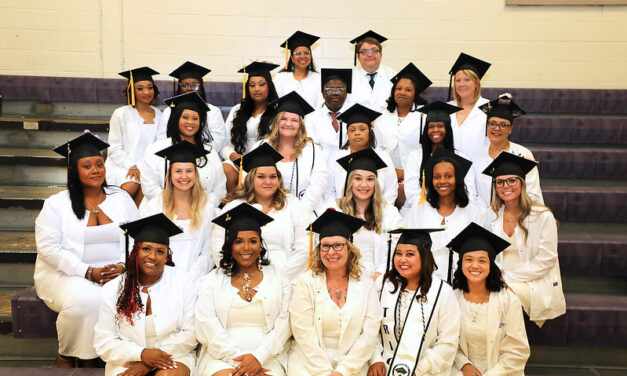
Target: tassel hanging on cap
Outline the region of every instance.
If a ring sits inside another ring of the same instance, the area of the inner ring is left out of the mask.
[[[242,99],[243,101],[246,97],[246,68],[245,65],[243,69],[242,86]]]
[[[309,229],[309,253],[307,266],[307,270],[309,270],[311,269],[313,250],[313,237],[312,224],[310,224]]]
[[[356,48],[357,47],[357,43],[354,43],[354,66],[356,66],[357,62],[357,54],[358,52]]]
[[[450,75],[449,82],[448,95],[447,97],[449,102],[451,100],[452,88],[453,75]]]
[[[422,175],[421,192],[420,194],[419,205],[423,205],[426,201],[426,197],[425,180],[425,173],[423,169]]]
[[[131,69],[129,72],[130,74],[129,83],[127,87],[127,103],[134,107],[135,107],[136,104],[134,91],[134,87],[133,74]]]
[[[240,159],[238,175],[238,187],[239,189],[242,185],[243,166],[243,154],[242,157]]]
[[[173,96],[176,95],[177,92],[176,79],[173,79],[173,94],[172,94]],[[172,104],[171,107],[174,107]]]
[[[288,43],[286,40],[284,49],[285,59],[285,70],[288,70],[289,60],[289,54]]]

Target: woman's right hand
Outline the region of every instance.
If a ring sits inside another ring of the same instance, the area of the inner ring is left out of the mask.
[[[376,362],[371,365],[368,370],[367,376],[385,376],[386,372],[386,368],[384,363],[382,362]]]
[[[234,162],[238,159],[242,157],[242,155],[234,152],[229,155],[229,159],[233,162]]]
[[[117,376],[144,376],[148,374],[152,369],[143,363],[141,362],[137,362],[130,365],[127,365],[123,367],[128,368],[123,372],[118,374]]]
[[[463,376],[482,376],[482,373],[475,367],[472,364],[468,363],[463,366],[462,367],[461,369]]]
[[[140,171],[136,166],[132,166],[128,171],[126,178],[130,178],[134,181],[138,183],[140,183],[141,182]]]
[[[175,364],[171,357],[172,355],[158,349],[152,348],[145,348],[141,354],[141,359],[143,363],[152,368],[167,369],[175,368]]]

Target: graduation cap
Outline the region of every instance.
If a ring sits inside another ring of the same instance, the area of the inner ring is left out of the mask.
[[[245,66],[237,71],[239,73],[243,73],[242,82],[242,99],[244,99],[246,91],[245,88],[247,78],[246,74],[248,74],[248,77],[256,77],[260,76],[265,77],[271,77],[270,72],[278,67],[280,65],[267,62],[261,62],[255,61]]]
[[[538,165],[538,162],[531,160],[525,158],[503,150],[486,168],[482,173],[495,178],[498,176],[509,175],[515,175],[524,180],[526,176],[532,169]]]
[[[388,231],[389,236],[388,243],[388,255],[386,271],[390,269],[391,260],[393,257],[391,250],[391,236],[394,234],[401,234],[397,244],[407,244],[414,245],[418,247],[423,247],[430,250],[432,245],[432,240],[430,234],[432,232],[444,231],[444,228],[399,228],[394,230]]]
[[[387,167],[387,165],[372,148],[367,148],[348,155],[337,160],[338,163],[349,173],[357,169],[366,170],[377,174],[377,170]]]
[[[189,78],[197,79],[202,82],[202,78],[206,75],[211,72],[211,69],[204,67],[189,61],[187,61],[181,65],[169,74],[170,76],[175,78],[179,80],[183,80]]]
[[[321,91],[324,91],[324,86],[330,81],[336,79],[342,81],[346,86],[347,93],[351,93],[352,87],[352,69],[328,68],[321,68]]]
[[[463,180],[472,165],[472,162],[442,147],[437,147],[427,162],[426,169],[432,172],[433,168],[440,162],[445,161],[453,164],[455,170],[456,178]]]
[[[120,225],[120,228],[126,233],[124,234],[131,237],[137,242],[152,242],[169,246],[169,238],[183,232],[184,231],[175,224],[163,213],[159,213],[138,220]]]
[[[109,147],[109,144],[90,132],[85,132],[79,136],[53,149],[53,151],[68,159],[68,167],[74,165],[79,159],[94,156],[101,156],[101,151]]]
[[[161,150],[155,153],[157,155],[171,162],[170,163],[196,163],[196,160],[205,156],[211,152],[208,151],[200,146],[191,143],[185,140],[183,140]]]
[[[505,119],[511,122],[516,118],[525,115],[525,111],[520,108],[512,99],[512,95],[505,93],[500,96],[496,99],[489,102],[479,107],[482,112],[486,113],[488,119],[492,117],[497,117]]]
[[[410,62],[407,66],[406,66],[397,74],[390,80],[394,85],[402,78],[406,78],[411,80],[415,85],[415,91],[416,95],[420,94],[429,87],[433,82],[425,76],[414,64]]]
[[[213,219],[212,222],[224,228],[226,234],[242,231],[255,231],[261,234],[261,228],[270,222],[272,222],[274,219],[266,214],[247,203],[241,203],[241,204]]]
[[[314,111],[314,108],[310,106],[306,100],[302,98],[299,94],[293,91],[269,103],[268,106],[275,108],[275,113],[284,112],[288,112],[292,113],[297,114],[302,117]]]
[[[327,210],[308,226],[307,230],[314,232],[319,234],[319,239],[332,236],[341,236],[348,239],[365,224],[364,220],[343,213],[332,209],[325,209]]]
[[[196,91],[181,94],[165,99],[164,102],[170,107],[175,107],[192,110],[199,113],[210,111],[210,109],[202,98]]]
[[[337,119],[349,125],[357,123],[364,123],[369,126],[373,121],[381,115],[381,113],[370,109],[358,103],[356,103],[349,108],[338,116]]]
[[[126,89],[128,101],[128,104],[135,106],[135,101],[134,86],[136,82],[143,81],[149,81],[155,83],[152,76],[160,73],[148,67],[141,67],[134,69],[118,73],[123,77],[128,79],[128,83]]]
[[[487,251],[491,260],[494,260],[496,256],[510,245],[510,243],[479,225],[474,222],[472,222],[447,244],[448,248],[459,254],[461,258],[465,253],[480,250]]]
[[[380,43],[382,43],[387,40],[389,39],[371,30],[368,30],[368,31],[358,36],[350,41],[350,43],[354,45],[354,64],[356,67],[356,63],[358,51],[357,51],[356,47],[359,42],[366,38],[372,38],[376,40]]]
[[[286,41],[282,43],[280,47],[286,48],[292,51],[299,47],[305,47],[310,48],[314,43],[320,39],[318,36],[317,36],[300,31],[297,31],[289,37]]]
[[[437,101],[426,105],[417,110],[427,115],[426,121],[427,125],[430,122],[445,122],[450,121],[450,115],[463,109],[461,108],[441,101]]]
[[[471,70],[477,75],[480,80],[485,74],[491,65],[492,64],[461,52],[459,56],[449,72],[450,77],[449,86],[449,92],[448,97],[451,98],[451,94],[452,82],[453,77],[458,71],[463,70]]]
[[[276,163],[283,159],[283,156],[275,149],[266,142],[264,142],[255,149],[244,155],[240,158],[234,161],[235,166],[239,165],[240,169],[248,173],[254,168],[266,166],[276,166]],[[241,177],[241,170],[240,175]]]

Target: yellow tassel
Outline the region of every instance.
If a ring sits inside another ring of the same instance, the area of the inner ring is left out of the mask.
[[[242,157],[240,159],[239,169],[238,176],[238,187],[239,189],[242,185],[242,181],[243,165],[243,154]]]
[[[426,201],[426,197],[425,180],[425,173],[423,169],[422,176],[421,192],[420,194],[419,205],[423,205]]]
[[[310,223],[309,232],[309,254],[307,266],[307,270],[310,270],[311,268],[312,259],[313,249],[313,235],[312,226]]]
[[[127,92],[127,97],[131,106],[135,107],[136,104],[135,99],[134,90],[134,86],[132,70],[130,70],[130,78],[128,87]]]
[[[288,69],[289,59],[289,54],[288,43],[286,40],[284,49],[285,57],[285,67],[286,71]]]
[[[245,86],[246,84],[246,67],[244,66],[243,70],[242,87],[242,100],[246,98]]]

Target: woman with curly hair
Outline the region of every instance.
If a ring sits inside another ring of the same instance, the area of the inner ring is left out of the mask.
[[[288,310],[291,292],[290,280],[270,263],[261,228],[274,220],[270,217],[246,203],[241,203],[212,221],[225,230],[218,268],[202,279],[199,285],[199,296],[196,308],[196,334],[201,346],[198,362],[198,375],[209,376],[248,375],[255,376],[267,374],[285,375],[285,350],[290,334]]]
[[[267,143],[262,143],[260,146],[243,156],[241,160],[236,160],[236,164],[241,166],[242,171],[247,173],[240,187],[229,193],[223,201],[225,205],[220,213],[224,213],[244,202],[255,206],[274,219],[272,222],[262,227],[262,235],[266,242],[269,260],[292,280],[306,270],[308,238],[306,232],[306,228],[310,213],[300,201],[285,190],[281,173],[275,164],[284,157]],[[211,252],[215,264],[219,265],[224,236],[224,229],[215,225],[211,237]]]
[[[288,357],[288,375],[366,375],[368,362],[373,354],[381,318],[381,310],[373,281],[364,275],[360,263],[360,251],[350,240],[351,235],[364,224],[363,220],[329,209],[308,227],[311,231],[319,234],[319,244],[311,251],[310,262],[310,270],[300,276],[296,282],[290,306],[290,321],[294,339]]]
[[[464,182],[465,177],[472,163],[464,158],[443,148],[437,148],[430,158],[425,169],[425,179],[426,197],[423,192],[421,199],[410,208],[406,216],[407,225],[411,227],[423,226],[432,228],[445,227],[444,231],[433,234],[432,238],[433,242],[432,253],[438,269],[436,273],[440,278],[450,284],[457,264],[457,256],[446,247],[447,243],[472,221],[481,223],[483,209],[470,202]]]
[[[475,223],[472,223],[450,242],[451,248],[460,255],[453,282],[453,287],[460,306],[461,314],[460,339],[454,366],[454,375],[462,376],[479,375],[524,375],[525,365],[530,353],[520,302],[514,293],[507,289],[495,260],[496,256],[504,249],[508,247],[509,243]]]
[[[391,230],[393,234],[401,235],[392,253],[391,244],[388,259],[388,266],[391,260],[391,268],[375,282],[379,292],[383,315],[379,341],[370,365],[368,376],[403,375],[449,375],[455,356],[458,344],[460,314],[458,305],[451,287],[434,274],[436,267],[431,251],[432,243],[430,233],[438,233],[441,229],[403,229]]]
[[[220,153],[223,160],[223,167],[227,180],[227,191],[231,191],[237,186],[238,178],[238,166],[232,163],[251,150],[254,142],[263,138],[270,133],[270,125],[275,113],[267,105],[278,98],[277,93],[270,72],[279,65],[262,62],[254,62],[237,71],[248,76],[243,86],[243,98],[240,104],[233,106],[225,122],[227,139]]]
[[[98,354],[106,363],[105,376],[126,375],[146,375],[153,371],[155,376],[163,375],[188,376],[193,372],[195,361],[194,351],[197,345],[194,324],[194,313],[196,297],[195,282],[178,275],[185,271],[173,268],[172,252],[169,246],[169,238],[182,232],[179,228],[163,214],[158,214],[119,226],[135,241],[132,250],[127,256],[127,272],[105,286],[95,331],[94,345]]]

